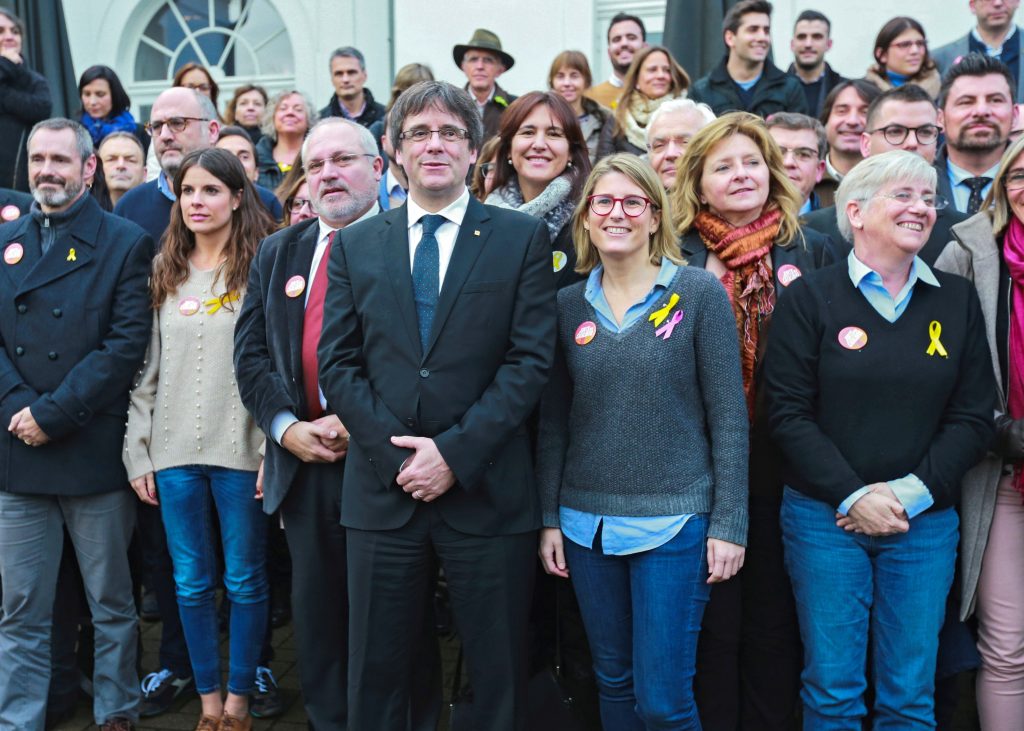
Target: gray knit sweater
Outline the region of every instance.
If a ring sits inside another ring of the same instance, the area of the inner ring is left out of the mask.
[[[709,536],[745,546],[747,527],[748,423],[742,383],[734,317],[726,293],[715,277],[702,269],[681,267],[663,296],[647,312],[623,332],[613,333],[601,326],[596,312],[584,297],[586,281],[563,289],[558,294],[558,351],[553,375],[542,401],[537,467],[545,527],[559,527],[559,505],[597,514],[640,517],[692,513],[710,513]],[[666,305],[674,292],[681,298],[662,325],[680,308],[684,314],[667,340],[657,336],[648,315]],[[587,344],[577,344],[576,331],[584,321],[597,324],[597,333]]]

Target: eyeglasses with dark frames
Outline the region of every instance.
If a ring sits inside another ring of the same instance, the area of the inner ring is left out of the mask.
[[[158,136],[161,132],[166,124],[173,133],[177,134],[183,132],[190,122],[195,121],[203,122],[210,121],[206,118],[182,117],[172,117],[165,120],[151,121],[144,125],[146,132],[151,136]]]
[[[909,134],[913,132],[918,143],[922,145],[930,145],[936,143],[942,128],[935,125],[923,125],[915,128],[911,128],[897,124],[891,124],[884,127],[868,131],[869,134],[882,133],[886,141],[892,145],[900,145],[906,140]]]

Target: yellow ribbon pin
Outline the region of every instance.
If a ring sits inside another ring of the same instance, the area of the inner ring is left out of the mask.
[[[676,305],[680,298],[677,293],[673,293],[669,301],[665,306],[654,312],[649,317],[649,321],[653,321],[656,327],[661,325],[663,321],[667,318],[671,311]]]
[[[207,309],[207,314],[212,315],[221,309],[227,303],[239,301],[240,297],[236,290],[218,297],[214,297],[206,300],[203,304]]]
[[[69,251],[66,261],[72,262],[76,261],[76,252],[74,248],[70,248]]]
[[[931,342],[926,352],[929,356],[935,355],[937,353],[944,358],[948,357],[948,353],[940,341],[941,329],[941,324],[937,321],[932,321],[929,326],[929,334]]]

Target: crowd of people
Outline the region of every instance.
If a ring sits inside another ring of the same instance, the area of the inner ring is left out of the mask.
[[[307,724],[318,731],[425,731],[437,729],[445,695],[466,711],[450,727],[510,731],[534,727],[539,686],[554,683],[578,729],[756,731],[952,728],[965,674],[976,672],[977,713],[983,731],[1024,730],[1024,551],[1024,129],[1021,30],[1013,21],[1019,0],[970,0],[978,24],[962,38],[932,51],[919,21],[902,15],[883,23],[863,78],[844,78],[826,62],[833,27],[821,11],[803,10],[793,27],[788,70],[771,62],[771,3],[739,0],[724,15],[722,61],[699,79],[648,38],[641,18],[619,12],[606,29],[612,76],[596,85],[587,55],[571,49],[555,54],[544,87],[515,96],[497,84],[516,59],[484,28],[451,50],[466,86],[439,82],[423,62],[401,67],[383,104],[370,93],[364,54],[344,46],[328,57],[334,93],[319,111],[304,91],[239,85],[224,105],[211,70],[188,62],[139,121],[115,69],[96,64],[81,73],[77,118],[51,118],[47,81],[24,63],[22,20],[0,8],[0,270],[0,414],[8,425],[0,453],[0,730],[43,731],[73,714],[86,687],[101,730],[129,731],[199,695],[198,731],[240,731],[286,710],[274,674],[273,630],[292,623]],[[470,692],[444,685],[438,633],[451,626],[458,635]],[[140,667],[138,618],[162,622],[157,667]]]

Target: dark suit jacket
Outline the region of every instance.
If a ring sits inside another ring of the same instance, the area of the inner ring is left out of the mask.
[[[302,462],[271,438],[271,424],[275,415],[283,409],[289,410],[301,419],[307,410],[303,379],[301,354],[306,296],[287,297],[284,286],[296,274],[307,280],[319,233],[318,219],[313,218],[273,234],[262,242],[252,263],[244,301],[235,330],[234,364],[241,400],[267,436],[264,460],[264,509],[268,514],[276,511],[285,498]],[[338,476],[340,489],[341,471],[339,466]]]
[[[965,215],[955,211],[951,206],[937,212],[936,222],[929,238],[919,255],[924,262],[931,266],[942,252],[945,247],[953,238],[950,227],[966,219]],[[832,257],[833,261],[838,261],[846,257],[852,249],[852,244],[842,238],[836,220],[836,210],[833,205],[810,213],[802,218],[802,222],[807,227],[825,234],[830,238],[833,252]]]
[[[88,495],[126,488],[127,482],[122,456],[129,390],[149,343],[152,320],[148,284],[154,241],[138,226],[103,211],[89,195],[68,233],[55,241],[45,255],[40,255],[38,226],[29,215],[0,226],[0,251],[18,242],[25,252],[15,264],[1,263],[0,310],[0,420],[5,428],[14,413],[27,406],[51,442],[41,447],[28,447],[4,429],[0,439],[0,490],[36,494]]]
[[[0,188],[0,210],[9,205],[13,205],[18,208],[20,215],[28,215],[33,199],[30,194],[8,188]]]
[[[533,477],[530,443],[525,422],[538,401],[553,359],[556,318],[551,246],[545,223],[518,212],[487,206],[471,199],[444,279],[426,352],[421,352],[408,249],[407,205],[342,230],[332,249],[325,307],[326,316],[319,349],[320,383],[330,407],[339,413],[351,433],[342,500],[342,523],[349,528],[384,531],[404,526],[418,505],[394,483],[401,464],[412,452],[390,444],[392,434],[431,437],[456,478],[456,484],[435,502],[444,520],[458,531],[479,535],[516,534],[540,528],[540,510]]]

